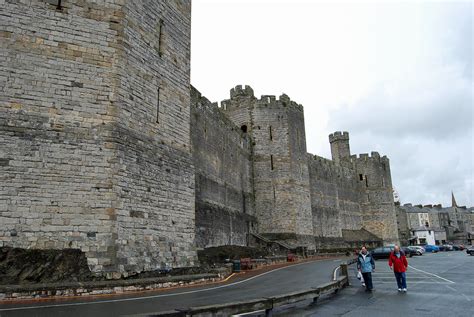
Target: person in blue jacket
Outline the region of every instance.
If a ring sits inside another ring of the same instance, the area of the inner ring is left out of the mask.
[[[367,251],[366,247],[362,247],[362,248],[358,256],[357,263],[357,268],[359,272],[361,272],[364,279],[366,288],[366,292],[371,292],[373,289],[372,277],[372,273],[375,269],[375,263],[373,258],[369,252]]]

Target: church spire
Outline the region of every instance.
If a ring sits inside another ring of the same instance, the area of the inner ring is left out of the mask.
[[[453,191],[452,191],[451,195],[452,193],[452,207],[458,207],[455,199]]]

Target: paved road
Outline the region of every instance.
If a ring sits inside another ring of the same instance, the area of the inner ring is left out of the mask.
[[[274,315],[281,316],[346,316],[350,317],[361,316],[474,316],[474,256],[469,256],[464,252],[456,251],[425,255],[408,259],[410,267],[407,273],[408,294],[399,294],[393,274],[389,269],[386,260],[376,260],[376,271],[373,276],[375,291],[371,294],[365,293],[360,283],[355,277],[355,266],[350,267],[351,286],[314,306],[296,307]]]
[[[339,265],[340,260],[331,259],[321,261],[297,264],[272,271],[243,280],[224,285],[218,285],[203,287],[188,288],[180,290],[157,292],[136,297],[124,296],[86,302],[76,300],[49,302],[44,302],[33,304],[14,305],[10,304],[0,304],[0,317],[21,316],[65,316],[69,317],[78,316],[117,316],[170,310],[178,308],[216,304],[262,297],[267,297],[310,288],[330,281],[332,270]]]

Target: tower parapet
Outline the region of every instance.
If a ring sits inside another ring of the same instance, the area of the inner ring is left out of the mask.
[[[349,141],[349,133],[345,131],[344,132],[338,131],[335,132],[329,135],[330,144],[331,143],[338,141]]]
[[[236,86],[230,90],[230,95],[231,99],[233,99],[239,97],[249,97],[253,98],[254,96],[254,92],[252,88],[248,85],[246,85],[243,87],[242,85],[238,85]]]

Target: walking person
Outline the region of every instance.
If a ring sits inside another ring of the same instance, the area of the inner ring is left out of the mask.
[[[369,254],[366,248],[367,247],[362,247],[360,252],[358,256],[357,265],[357,267],[358,271],[362,273],[362,276],[365,283],[366,291],[367,292],[371,292],[373,289],[372,277],[372,273],[375,269],[375,263],[373,258],[370,253]]]
[[[403,251],[401,251],[399,245],[395,245],[394,250],[390,253],[389,260],[389,265],[391,270],[393,270],[396,279],[399,292],[407,292],[406,275],[406,271],[408,264],[406,257]]]

